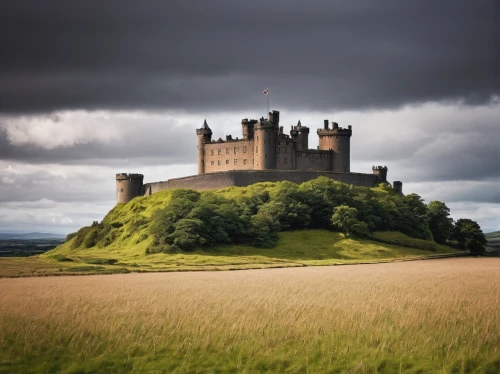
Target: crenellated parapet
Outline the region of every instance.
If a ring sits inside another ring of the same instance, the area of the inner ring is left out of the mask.
[[[387,166],[372,166],[372,172],[373,174],[378,176],[379,182],[380,183],[386,183],[387,181],[387,174],[388,170]]]

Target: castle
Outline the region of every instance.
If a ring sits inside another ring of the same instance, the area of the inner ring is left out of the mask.
[[[230,135],[226,136],[226,141],[220,138],[216,141],[212,140],[212,132],[205,119],[201,128],[196,130],[198,141],[198,175],[172,179],[163,182],[143,183],[144,175],[122,173],[116,174],[117,203],[126,203],[138,196],[149,195],[166,189],[187,188],[198,190],[216,189],[232,186],[244,186],[259,182],[269,182],[286,180],[301,183],[322,176],[346,183],[370,187],[387,181],[387,166],[373,166],[372,174],[354,173],[350,172],[350,139],[352,135],[352,127],[342,128],[335,122],[324,121],[323,127],[317,130],[319,141],[318,149],[308,149],[309,128],[299,122],[291,128],[290,135],[284,133],[280,121],[279,111],[272,110],[267,117],[259,120],[245,118],[241,121],[242,131],[242,139],[234,138]],[[396,180],[392,187],[402,195],[402,183]]]

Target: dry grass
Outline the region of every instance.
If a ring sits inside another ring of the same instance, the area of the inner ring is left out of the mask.
[[[500,259],[481,259],[469,258],[335,267],[315,267],[224,272],[160,273],[97,276],[0,279],[0,372],[160,372],[177,373],[212,372],[378,372],[482,372],[500,372]]]

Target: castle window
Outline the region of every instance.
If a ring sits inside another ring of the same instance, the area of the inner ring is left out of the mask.
[[[280,153],[280,147],[278,147],[278,153]]]
[[[226,155],[229,155],[229,148],[226,148]]]
[[[234,154],[238,153],[237,152],[237,147],[234,147]]]
[[[255,153],[258,153],[258,146],[256,146],[255,149]]]
[[[287,164],[287,158],[284,158],[284,164]]]
[[[257,136],[257,141],[259,141],[259,136]]]
[[[203,150],[203,156],[205,156],[205,150]]]
[[[213,166],[214,165],[214,161],[211,161],[211,165]]]
[[[218,160],[218,164],[220,167],[221,162],[222,161]]]
[[[218,149],[218,155],[221,155],[221,149]]]
[[[234,165],[237,165],[237,159],[234,159]]]
[[[287,153],[287,147],[285,147],[285,153]]]
[[[255,165],[255,161],[256,160],[252,159],[252,165]]]
[[[211,150],[211,156],[215,155],[214,154],[214,150]]]
[[[125,190],[122,188],[120,188],[120,192],[123,192]]]
[[[245,145],[243,148],[243,153],[246,153],[247,149],[247,148]]]
[[[314,166],[314,162],[315,161],[311,160],[311,166]]]
[[[247,160],[245,159],[243,159],[243,164],[246,165]]]
[[[226,159],[226,165],[229,165],[229,159]]]

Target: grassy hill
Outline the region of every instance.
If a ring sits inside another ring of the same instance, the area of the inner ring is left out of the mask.
[[[373,231],[370,237],[363,239],[353,236],[347,237],[340,233],[331,230],[315,228],[303,229],[277,229],[275,246],[259,247],[245,241],[206,246],[200,246],[188,251],[166,245],[158,246],[157,239],[151,232],[151,227],[156,211],[172,205],[176,195],[175,191],[163,191],[153,195],[137,198],[126,204],[117,204],[102,220],[71,234],[66,242],[53,250],[23,262],[15,259],[0,259],[0,276],[17,276],[55,274],[85,274],[158,271],[223,270],[320,265],[348,264],[364,262],[384,262],[399,259],[412,259],[453,253],[458,251],[430,240],[415,238],[397,231]],[[247,187],[232,187],[213,192],[200,194],[199,201],[207,197],[220,199],[209,209],[217,209],[221,206],[232,214],[231,209],[239,209],[239,215],[233,217],[242,225],[253,222],[256,216],[266,209],[279,216],[282,223],[286,218],[291,226],[295,223],[289,217],[297,220],[314,215],[314,209],[304,210],[304,204],[298,204],[299,214],[284,216],[276,209],[295,205],[289,198],[289,190],[297,192],[299,188],[311,188],[308,184],[296,185],[277,182],[273,183],[261,183]],[[389,201],[393,199],[393,205],[399,202],[400,197],[391,195],[389,190],[379,187],[373,189],[363,188],[353,193],[352,187],[338,182],[318,180],[327,186],[327,192],[332,190],[338,194],[343,194],[342,201],[356,198],[360,192],[365,199]],[[244,219],[239,218],[249,210],[248,205],[255,212]],[[266,220],[260,220],[255,226],[261,230]],[[248,226],[242,229],[250,232],[256,228]],[[326,214],[331,216],[332,207],[327,207]],[[330,194],[329,201],[340,197]],[[214,221],[217,217],[204,221]],[[179,209],[185,208],[182,202]],[[278,220],[270,225],[276,226]]]
[[[500,231],[495,231],[497,232],[486,233],[485,236],[487,240],[487,246],[486,250],[488,254],[500,255]]]

